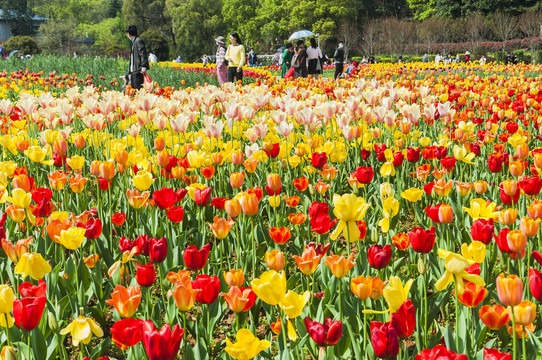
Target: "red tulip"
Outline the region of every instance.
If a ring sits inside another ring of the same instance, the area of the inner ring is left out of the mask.
[[[185,264],[189,269],[194,270],[201,270],[205,265],[207,261],[210,250],[211,250],[212,244],[209,243],[203,246],[200,251],[196,246],[192,245],[187,247],[184,253],[184,258]]]
[[[51,202],[47,200],[44,198],[39,202],[37,206],[32,209],[32,214],[37,217],[41,217],[43,218],[48,217],[51,213]]]
[[[477,219],[479,220],[475,220],[471,227],[471,234],[473,241],[478,241],[482,242],[486,245],[490,243],[493,238],[494,232],[494,226],[493,219],[486,220],[482,219]]]
[[[409,148],[411,147],[407,148],[407,160],[412,163],[415,163],[419,161],[420,155],[420,148]]]
[[[149,252],[150,260],[154,263],[160,263],[164,261],[167,255],[168,248],[167,244],[167,240],[163,237],[159,239],[151,238],[149,242]]]
[[[399,340],[397,332],[395,328],[389,323],[383,323],[374,321],[370,323],[371,335],[371,340],[375,354],[377,357],[385,359],[391,359],[395,358],[398,354],[399,350]]]
[[[163,188],[154,192],[152,197],[156,206],[160,209],[165,210],[163,209],[168,209],[174,206],[177,201],[177,195],[175,191],[171,188],[163,187]]]
[[[22,329],[28,331],[35,329],[39,325],[46,303],[46,296],[41,296],[39,297],[32,297],[24,298],[20,300],[14,300],[13,305],[13,314],[16,326]]]
[[[212,197],[211,205],[215,207],[218,210],[224,210],[225,208],[225,203],[230,199],[228,198],[218,197],[214,197],[213,199]]]
[[[398,151],[399,152],[394,153],[393,156],[393,163],[394,167],[400,167],[402,164],[404,160],[404,156],[403,153]]]
[[[96,239],[101,235],[102,231],[102,223],[100,219],[98,219],[90,218],[86,223],[84,227],[86,231],[84,236],[88,239]]]
[[[329,210],[329,205],[324,202],[321,203],[314,201],[309,208],[309,214],[311,225],[311,231],[312,231],[318,234],[323,235],[329,232],[331,228],[335,225],[338,220],[334,218],[333,222],[328,214]]]
[[[420,227],[415,227],[412,232],[408,232],[408,234],[412,247],[416,252],[423,253],[428,253],[432,250],[435,243],[435,228],[434,226],[429,230],[425,230]]]
[[[152,321],[144,321],[141,326],[143,343],[146,353],[150,360],[173,360],[177,357],[184,332],[177,324],[171,330],[169,323],[163,326],[160,331],[156,329]]]
[[[126,219],[126,217],[125,213],[117,213],[112,215],[112,223],[117,226],[122,226],[124,223]]]
[[[196,300],[200,303],[205,304],[210,304],[216,301],[218,297],[220,291],[221,283],[220,279],[216,276],[211,276],[204,274],[196,276],[196,280],[192,281],[192,285],[193,289],[201,289],[202,291],[198,292],[196,296]]]
[[[32,200],[37,204],[38,204],[44,200],[48,202],[52,199],[53,194],[51,189],[45,188],[38,188],[32,191]]]
[[[307,244],[305,248],[308,249],[313,249],[315,252],[317,256],[324,257],[327,252],[330,246],[330,243],[324,246],[324,245],[319,243],[316,246],[314,242],[311,242]]]
[[[174,223],[178,223],[182,221],[183,221],[184,215],[184,209],[180,206],[175,206],[168,209],[167,210],[167,216],[170,221]]]
[[[369,248],[368,253],[368,257],[369,265],[373,268],[379,270],[385,268],[389,263],[391,259],[392,254],[392,250],[389,244],[383,247],[379,245],[373,245]]]
[[[285,227],[281,227],[279,228],[275,227],[271,227],[269,230],[269,234],[271,238],[276,244],[280,245],[284,245],[291,237],[290,229]]]
[[[322,169],[327,162],[327,154],[324,152],[321,153],[313,152],[311,158],[311,162],[313,167],[317,169]]]
[[[537,175],[530,177],[525,176],[520,180],[518,182],[519,187],[523,190],[525,194],[530,195],[538,195],[542,187],[542,181]]]
[[[106,179],[102,177],[98,177],[97,180],[99,189],[102,190],[108,190],[112,182],[110,179]]]
[[[519,200],[520,195],[520,191],[518,189],[515,194],[511,196],[507,195],[505,191],[504,192],[504,187],[502,183],[501,183],[499,187],[499,191],[501,200],[505,205],[512,205],[512,203],[517,204]]]
[[[374,172],[372,168],[373,167],[367,167],[359,166],[356,170],[356,172],[354,173],[357,180],[358,181],[364,184],[369,184],[372,180],[374,176]]]
[[[456,162],[456,158],[454,157],[444,157],[440,159],[442,165],[450,174],[453,170]]]
[[[410,299],[407,299],[399,308],[396,312],[392,314],[392,318],[391,322],[393,326],[397,332],[399,339],[404,339],[410,337],[414,331],[416,326],[416,309]]]
[[[208,206],[211,201],[211,196],[212,188],[208,187],[206,187],[202,189],[196,188],[195,191],[195,201],[198,206],[203,207]]]
[[[431,349],[426,349],[421,352],[417,355],[415,357],[416,360],[444,360],[442,359],[451,360],[468,360],[467,356],[463,354],[460,355],[447,349],[444,345],[439,345]]]
[[[439,216],[439,208],[441,204],[438,204],[434,206],[429,206],[425,208],[426,213],[429,218],[434,222],[436,223],[440,223]]]
[[[491,153],[493,154],[489,154],[487,162],[488,162],[488,167],[490,171],[494,173],[498,173],[502,171],[504,159],[504,155],[501,153]]]
[[[138,265],[137,267],[136,276],[137,282],[140,286],[145,287],[149,287],[153,285],[156,279],[156,272],[154,266],[152,262],[150,262],[146,265],[142,266],[143,265]]]
[[[325,318],[325,319],[323,324],[312,320],[310,317],[306,317],[304,321],[307,331],[318,346],[325,347],[335,345],[339,341],[342,334],[342,321],[334,321],[330,318]]]
[[[538,301],[542,301],[542,273],[534,268],[530,268],[529,271],[529,286],[531,293]]]
[[[132,318],[127,318],[119,321],[115,322],[111,328],[112,339],[113,343],[117,346],[122,350],[126,350],[130,347],[137,345],[142,339],[142,328],[143,320],[136,319]]]
[[[512,355],[507,353],[502,353],[495,349],[492,349],[484,348],[484,360],[512,360]]]
[[[45,282],[43,280],[39,280],[38,285],[34,285],[29,282],[24,282],[20,285],[19,286],[19,292],[21,297],[24,298],[35,297],[39,297],[46,296],[46,291],[47,287]]]

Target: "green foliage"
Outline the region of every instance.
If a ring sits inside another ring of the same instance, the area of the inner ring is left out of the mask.
[[[10,24],[13,35],[33,35],[35,31],[34,32],[33,23],[31,17],[31,12],[28,6],[28,0],[0,0],[0,7],[3,11],[2,16]]]
[[[79,33],[83,34],[87,34],[96,41],[93,46],[93,49],[98,51],[99,54],[103,54],[107,48],[114,44],[117,45],[124,46],[124,48],[129,49],[129,44],[125,34],[126,27],[122,19],[117,17],[118,18],[110,18],[94,25],[81,25]]]
[[[144,41],[149,54],[151,52],[157,56],[158,60],[165,61],[169,59],[169,46],[166,38],[156,31],[152,30],[149,30],[142,34],[141,33],[141,37]]]
[[[485,15],[501,12],[505,12],[516,15],[523,12],[537,3],[537,0],[436,0],[435,7],[435,14],[440,17],[454,18],[455,19],[463,17],[473,13],[481,13]],[[413,0],[417,2],[422,2],[420,1]]]
[[[432,16],[435,10],[436,0],[407,0],[409,6],[411,10],[414,14],[415,19],[424,20]]]
[[[71,20],[62,21],[58,20],[50,20],[40,25],[40,32],[42,35],[40,40],[42,49],[45,54],[49,54],[68,55],[78,50],[80,45],[75,42],[76,33],[75,31],[76,27],[75,23]]]
[[[4,43],[4,47],[7,54],[8,53],[14,50],[19,50],[22,54],[27,55],[32,55],[40,53],[40,50],[36,40],[29,36],[12,36]]]

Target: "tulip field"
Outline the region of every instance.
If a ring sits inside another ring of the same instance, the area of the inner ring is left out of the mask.
[[[313,79],[280,80],[260,70],[247,70],[246,75],[255,74],[250,84],[172,86],[161,82],[148,83],[139,91],[96,86],[86,75],[23,71],[0,74],[0,144],[3,150],[0,165],[0,258],[0,336],[2,360],[99,359],[269,359],[292,360],[311,359],[522,360],[541,359],[542,243],[540,225],[542,217],[542,66],[456,65],[446,69],[432,69],[422,63],[401,65],[383,64],[362,67],[356,77],[348,80]]]

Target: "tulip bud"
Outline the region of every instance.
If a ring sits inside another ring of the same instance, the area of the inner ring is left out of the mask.
[[[426,271],[426,268],[425,263],[423,259],[423,257],[419,257],[418,264],[418,269],[419,273],[423,275]]]
[[[4,346],[4,347],[2,350],[1,355],[2,359],[7,360],[17,360],[18,358],[16,349],[10,346]]]
[[[165,147],[165,140],[161,137],[159,137],[154,140],[154,145],[155,149],[157,152],[161,152]]]
[[[48,325],[49,327],[53,332],[57,332],[59,328],[58,325],[57,321],[53,312],[48,312]]]
[[[371,232],[371,240],[373,243],[377,243],[379,235],[378,234],[377,227],[375,226],[376,227],[372,227]]]
[[[313,185],[311,184],[309,184],[308,189],[309,187],[309,192],[313,197],[316,193],[316,191]]]

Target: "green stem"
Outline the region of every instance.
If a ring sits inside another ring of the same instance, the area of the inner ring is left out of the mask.
[[[27,332],[28,338],[28,359],[26,360],[31,360],[31,338],[30,331]]]
[[[514,310],[514,306],[512,306],[511,317],[513,326],[512,327],[512,339],[513,351],[513,355],[512,359],[515,360],[517,359],[516,338],[516,329],[515,325],[516,325]]]
[[[523,360],[527,360],[526,344],[525,335],[525,326],[522,326],[522,346],[523,356]]]
[[[7,313],[4,313],[5,323],[5,329],[7,338],[8,346],[11,346],[11,342],[9,332],[8,321],[8,317]]]
[[[340,317],[340,321],[344,320],[343,319],[342,299],[342,279],[340,278],[338,278],[339,284],[339,305]]]

